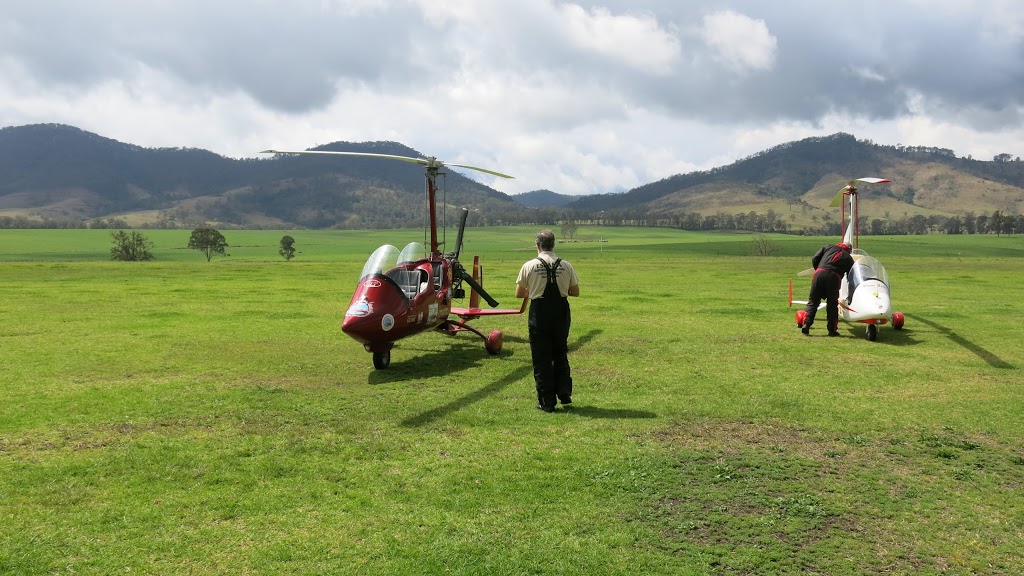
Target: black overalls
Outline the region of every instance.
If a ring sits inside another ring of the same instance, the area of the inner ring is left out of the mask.
[[[568,298],[561,295],[557,283],[557,273],[561,260],[557,259],[552,266],[538,257],[546,273],[546,284],[542,297],[530,301],[528,326],[536,387],[540,407],[546,410],[555,409],[556,397],[565,404],[570,401],[572,390],[572,382],[567,355],[567,342],[571,319],[570,308]]]

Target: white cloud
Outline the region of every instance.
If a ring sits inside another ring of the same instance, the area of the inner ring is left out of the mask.
[[[581,48],[650,74],[664,75],[669,73],[680,56],[681,48],[680,42],[673,34],[663,29],[652,14],[633,15],[629,14],[615,15],[605,8],[595,8],[589,11],[576,4],[564,4],[560,10],[560,18],[571,41]]]
[[[737,72],[756,71],[766,71],[771,69],[775,61],[777,48],[777,38],[771,34],[765,21],[757,20],[730,10],[726,10],[706,15],[703,20],[702,35],[704,40],[713,51],[715,59]]]

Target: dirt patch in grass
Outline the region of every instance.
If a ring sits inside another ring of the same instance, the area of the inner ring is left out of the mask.
[[[700,558],[709,572],[753,574],[802,573],[838,574],[955,572],[1013,574],[1024,558],[1024,515],[1015,512],[1024,502],[1020,489],[1024,471],[1018,448],[988,438],[970,437],[951,429],[910,431],[894,436],[851,435],[841,436],[774,423],[708,420],[677,425],[653,434],[654,441],[668,448],[669,470],[644,522],[655,526],[673,552]]]

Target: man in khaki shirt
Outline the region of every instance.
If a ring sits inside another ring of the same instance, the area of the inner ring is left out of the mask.
[[[571,319],[568,296],[576,297],[580,294],[578,276],[570,263],[557,257],[553,252],[555,238],[552,231],[547,229],[539,231],[536,237],[537,258],[527,261],[522,267],[516,282],[516,298],[530,297],[529,318],[528,322],[531,350],[538,401],[537,408],[549,412],[555,411],[556,399],[564,405],[571,404],[572,382],[569,363],[567,357],[567,342]]]

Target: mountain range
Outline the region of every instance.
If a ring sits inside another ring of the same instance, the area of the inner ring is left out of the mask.
[[[188,148],[146,148],[120,142],[67,125],[40,124],[0,128],[0,218],[10,221],[95,222],[105,219],[133,227],[192,227],[198,225],[246,228],[368,228],[417,226],[423,221],[423,169],[415,164],[356,157],[284,156],[233,160],[205,150]],[[783,229],[815,228],[838,217],[837,210],[827,206],[837,190],[853,177],[877,176],[893,180],[893,184],[862,187],[861,216],[888,220],[916,216],[944,218],[967,214],[1021,214],[1024,209],[1024,162],[1003,153],[988,161],[957,157],[952,150],[920,146],[886,146],[841,133],[781,144],[723,167],[673,176],[620,193],[574,197],[543,189],[511,197],[449,170],[440,182],[439,203],[451,207],[469,207],[471,225],[524,223],[551,224],[566,219],[672,224],[712,216],[766,214]],[[334,142],[314,149],[421,157],[421,153],[396,142]]]

